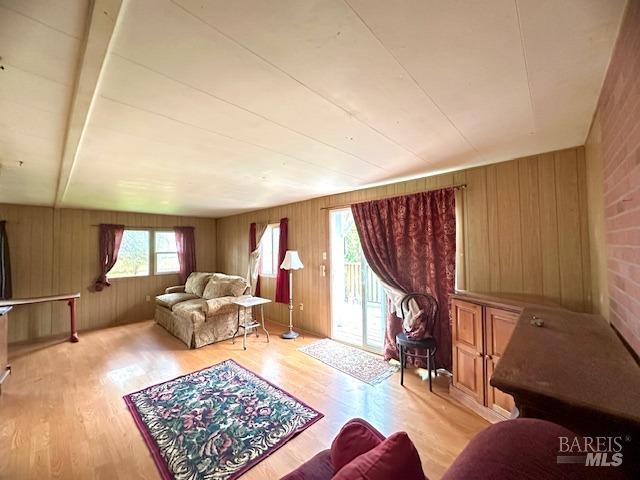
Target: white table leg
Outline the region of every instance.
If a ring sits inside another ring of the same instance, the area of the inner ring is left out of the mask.
[[[263,305],[261,305],[261,321],[262,327],[266,335],[267,339],[267,343],[269,343],[269,333],[265,327],[265,321]],[[258,329],[256,327],[256,333]]]
[[[247,329],[246,324],[246,307],[245,310],[245,315],[244,322],[245,328],[244,326],[243,344],[243,349],[246,350]]]

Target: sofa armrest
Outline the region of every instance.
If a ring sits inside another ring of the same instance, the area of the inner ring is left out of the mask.
[[[225,297],[220,297],[212,299],[206,300],[203,306],[203,312],[207,317],[211,316],[224,314],[229,313],[236,311],[238,307],[232,303],[238,297],[227,296]]]
[[[185,291],[185,285],[180,285],[178,286],[173,286],[166,288],[165,292],[166,294],[175,293],[184,293]]]

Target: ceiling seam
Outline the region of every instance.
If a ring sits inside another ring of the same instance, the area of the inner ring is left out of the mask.
[[[23,108],[35,110],[39,112],[45,113],[49,114],[53,116],[59,116],[63,117],[63,120],[66,119],[66,113],[61,112],[57,112],[43,108],[39,106],[36,106],[21,102],[10,99],[0,97],[0,103],[3,102],[12,104]]]
[[[407,74],[418,88],[420,89],[449,123],[458,133],[469,146],[483,159],[484,158],[477,148],[455,124],[451,118],[450,118],[433,98],[404,65],[400,61],[397,57],[384,43],[378,36],[364,19],[347,0],[343,0],[344,2],[354,14],[358,18],[371,34],[387,52]]]
[[[165,114],[130,104],[101,94],[100,97],[106,100],[131,108],[164,118],[174,122],[200,130],[205,132],[259,148],[291,159],[296,161],[348,177],[361,181],[367,181],[366,179],[355,176],[351,174],[329,168],[323,165],[315,163],[293,156],[289,154],[277,151],[265,146],[241,139],[213,130],[208,129],[182,120],[177,119]]]
[[[3,60],[2,64],[8,66],[25,74],[34,76],[53,83],[66,87],[72,86],[73,83],[64,83],[53,79],[38,73],[33,72],[29,70],[26,70],[20,67],[18,67],[8,62],[4,61]]]
[[[534,131],[530,133],[537,133],[537,125],[530,78],[527,57],[526,52],[526,48],[524,36],[518,4],[518,0],[514,0],[517,21],[522,54],[527,82],[528,95],[530,106]]]
[[[202,89],[176,79],[164,73],[122,55],[116,52],[111,52],[111,54],[163,77],[181,85],[197,91],[210,97],[234,107],[275,125],[279,127],[308,139],[314,142],[318,143],[352,157],[367,164],[383,170],[388,171],[385,167],[376,163],[365,159],[359,156],[316,138],[269,118],[261,114],[223,98]]]
[[[215,26],[210,24],[173,0],[169,0],[175,5],[191,16],[232,42],[261,60],[268,65],[275,69],[325,101],[335,107],[339,109],[355,120],[359,123],[365,126],[398,147],[409,153],[422,162],[430,165],[431,163],[394,139],[390,137],[375,127],[364,121],[356,115],[341,105],[333,101],[331,98],[327,97],[295,77],[280,67]]]
[[[3,8],[23,17],[26,18],[43,26],[66,36],[80,41],[82,37],[78,37],[68,33],[44,22],[5,5],[0,5],[0,8]]]

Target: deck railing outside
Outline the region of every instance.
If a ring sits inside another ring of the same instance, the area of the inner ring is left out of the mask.
[[[345,262],[345,302],[350,303],[362,303],[362,264],[355,262]],[[365,283],[366,300],[367,304],[380,304],[383,298],[383,294],[381,291],[381,286],[378,278],[368,267],[364,273],[365,277],[364,279]]]

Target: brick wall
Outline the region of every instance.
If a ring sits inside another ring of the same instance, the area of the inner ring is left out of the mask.
[[[640,0],[630,0],[628,5],[599,100],[597,112],[597,122],[599,122],[603,176],[604,225],[607,248],[607,273],[609,300],[609,319],[636,352],[640,352]]]

